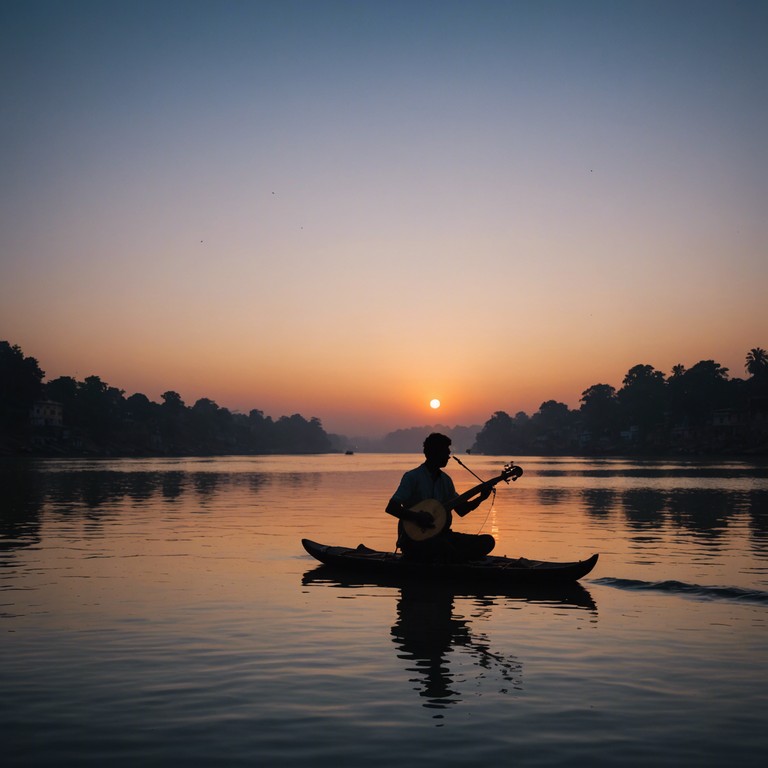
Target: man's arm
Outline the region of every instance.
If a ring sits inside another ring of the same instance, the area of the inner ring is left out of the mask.
[[[434,527],[432,517],[428,512],[411,510],[404,505],[397,499],[394,496],[389,502],[386,508],[386,512],[400,520],[410,521],[418,525],[423,528],[430,528]]]
[[[492,486],[483,485],[476,490],[477,497],[475,498],[466,499],[456,504],[453,508],[456,513],[461,517],[466,515],[475,509],[484,501],[489,497],[492,491]]]

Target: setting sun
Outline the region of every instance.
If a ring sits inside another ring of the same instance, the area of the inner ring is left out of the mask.
[[[430,402],[430,407],[433,409],[437,409],[439,408],[441,404],[439,399],[432,399]]]

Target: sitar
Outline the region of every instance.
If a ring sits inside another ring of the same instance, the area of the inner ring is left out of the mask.
[[[507,463],[499,475],[489,480],[482,482],[454,498],[447,506],[435,499],[424,500],[411,507],[409,511],[418,512],[427,512],[432,518],[433,527],[424,527],[410,520],[400,520],[401,531],[411,540],[417,542],[425,541],[438,535],[450,526],[452,518],[451,512],[463,502],[467,500],[483,489],[492,487],[502,481],[508,483],[516,480],[524,473],[522,468],[511,463]]]

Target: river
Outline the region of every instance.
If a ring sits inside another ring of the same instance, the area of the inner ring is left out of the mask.
[[[0,727],[5,765],[32,766],[417,766],[511,765],[526,766],[763,766],[768,744],[768,468],[764,462],[642,461],[515,457],[526,473],[454,527],[494,534],[497,554],[572,561],[600,552],[599,564],[574,592],[550,596],[392,587],[327,578],[301,547],[302,536],[324,543],[394,548],[394,521],[382,512],[403,471],[420,462],[417,455],[360,454],[295,457],[235,457],[202,459],[1,461],[0,472]],[[471,455],[463,460],[483,478],[498,474],[504,460]],[[460,492],[477,482],[463,468],[448,466]]]

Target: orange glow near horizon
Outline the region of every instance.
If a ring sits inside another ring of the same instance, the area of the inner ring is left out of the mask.
[[[430,395],[437,387],[422,383],[417,376],[401,372],[359,352],[360,371],[329,355],[325,361],[316,357],[261,358],[256,352],[248,360],[237,353],[237,344],[198,349],[181,343],[174,349],[153,344],[143,351],[126,344],[121,351],[94,346],[89,357],[69,365],[70,349],[58,348],[49,360],[31,344],[22,343],[25,354],[36,356],[48,379],[70,374],[81,380],[92,373],[129,394],[140,391],[159,403],[162,392],[175,389],[189,406],[202,397],[210,397],[221,406],[245,413],[255,408],[274,418],[295,413],[319,417],[328,431],[352,435],[378,435],[395,429],[439,423],[448,426],[482,424],[496,411],[534,413],[545,400],[555,399],[577,409],[581,392],[594,383],[608,383],[620,388],[623,376],[632,365],[646,361],[668,374],[677,361],[689,366],[701,359],[714,358],[726,366],[730,359],[706,351],[686,359],[668,354],[666,365],[656,357],[632,356],[629,349],[623,361],[615,350],[607,363],[586,358],[580,366],[566,358],[545,364],[539,351],[515,354],[506,365],[491,362],[488,375],[471,367],[455,372],[435,366],[426,382],[441,380],[441,408],[430,408]],[[736,353],[731,375],[740,376],[741,353]]]

